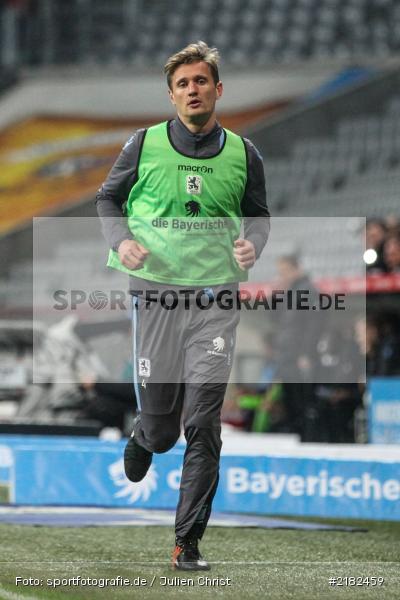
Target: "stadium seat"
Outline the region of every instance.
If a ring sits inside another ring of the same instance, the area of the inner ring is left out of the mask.
[[[217,3],[207,0],[189,2],[178,0],[174,3],[174,11],[169,10],[169,4],[162,0],[145,3],[93,1],[86,2],[54,0],[48,12],[41,2],[30,12],[25,40],[32,40],[32,45],[24,48],[23,57],[27,64],[38,62],[43,64],[84,62],[89,59],[102,63],[106,60],[115,60],[130,63],[136,56],[136,48],[151,49],[145,37],[151,35],[158,46],[172,51],[171,42],[186,42],[194,37],[207,37],[212,44],[220,39],[220,49],[227,63],[246,66],[241,54],[247,58],[247,64],[254,59],[254,49],[247,39],[258,39],[265,51],[258,50],[255,60],[258,65],[267,65],[273,60],[278,62],[297,59],[331,57],[335,58],[358,57],[366,53],[380,57],[398,52],[400,47],[400,10],[397,2],[377,0],[349,0],[345,2],[338,0],[276,0],[223,0]],[[247,32],[240,40],[235,36],[234,45],[241,53],[231,55],[231,40],[219,35],[225,31]],[[148,52],[143,58],[146,64],[159,65],[158,53]],[[41,47],[37,48],[38,31],[41,36]],[[274,34],[279,34],[279,43],[274,39]],[[136,34],[132,41],[132,30]]]

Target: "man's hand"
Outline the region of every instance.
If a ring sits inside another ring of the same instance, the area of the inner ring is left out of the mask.
[[[251,268],[254,264],[256,260],[256,256],[254,244],[251,241],[243,239],[239,239],[234,242],[234,248],[233,252],[237,263],[240,269],[245,270]]]
[[[127,239],[121,242],[118,248],[118,253],[121,263],[126,267],[131,270],[136,270],[141,268],[149,253],[147,249],[140,244],[134,240]]]

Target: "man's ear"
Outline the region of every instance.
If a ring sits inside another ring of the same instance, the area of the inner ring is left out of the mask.
[[[168,93],[170,100],[173,105],[175,105],[174,97],[173,93],[169,87],[168,89]]]
[[[219,81],[216,86],[217,96],[217,100],[222,96],[223,90],[223,85],[221,81]]]

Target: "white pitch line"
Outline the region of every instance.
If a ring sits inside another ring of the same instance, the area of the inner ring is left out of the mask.
[[[223,561],[220,560],[216,561],[208,561],[214,565],[277,565],[328,565],[332,566],[347,565],[357,565],[361,566],[378,565],[399,565],[400,561],[373,561],[369,562],[345,561]],[[60,564],[83,565],[112,565],[116,564],[141,565],[169,565],[168,560],[158,561],[106,561],[92,561],[88,560],[78,561],[27,561],[0,561],[0,564],[9,565],[24,564],[43,564],[56,566]]]
[[[40,600],[39,597],[35,596],[28,596],[26,595],[13,592],[7,590],[2,587],[0,587],[0,597],[4,600]]]

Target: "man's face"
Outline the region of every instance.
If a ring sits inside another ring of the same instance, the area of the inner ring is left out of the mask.
[[[280,282],[283,286],[288,287],[294,282],[299,275],[299,270],[293,265],[288,261],[284,259],[278,259],[277,264],[278,277]]]
[[[384,247],[384,258],[386,263],[390,269],[394,270],[400,268],[400,244],[397,240],[392,238],[387,240]]]
[[[385,230],[380,224],[372,222],[366,225],[366,248],[371,248],[378,249],[381,244],[385,238]]]
[[[215,112],[215,103],[222,93],[222,82],[215,84],[208,64],[201,61],[194,63],[180,65],[176,70],[173,75],[169,92],[171,102],[175,105],[178,115],[184,123],[206,124]]]

